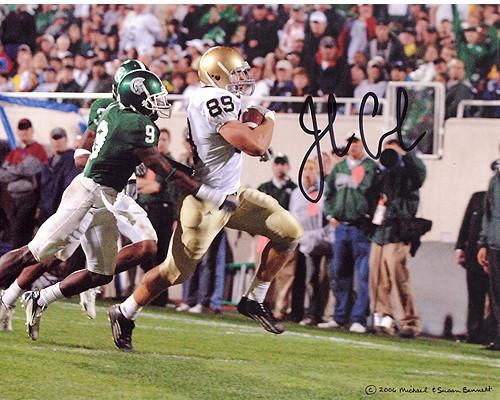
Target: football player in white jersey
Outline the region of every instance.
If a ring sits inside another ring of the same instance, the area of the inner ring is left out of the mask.
[[[191,144],[193,148],[196,175],[205,184],[229,196],[235,197],[237,206],[234,211],[222,210],[213,202],[190,195],[184,198],[181,205],[179,223],[170,243],[168,254],[164,262],[148,272],[133,294],[121,304],[112,306],[109,311],[113,337],[116,346],[124,350],[132,351],[132,331],[135,326],[134,322],[142,306],[146,305],[168,287],[183,282],[190,276],[220,230],[226,227],[242,230],[254,235],[262,235],[268,237],[270,241],[263,252],[261,263],[249,289],[238,305],[239,312],[260,322],[266,330],[276,334],[284,332],[282,324],[276,320],[264,300],[271,281],[293,253],[297,243],[303,232],[303,228],[291,214],[280,206],[275,199],[259,191],[240,187],[242,152],[255,157],[263,156],[269,147],[275,123],[275,113],[266,109],[260,109],[265,121],[253,130],[239,121],[241,103],[240,96],[253,91],[254,81],[248,78],[249,67],[238,51],[232,48],[219,46],[210,49],[201,57],[198,70],[202,87],[190,97],[187,109]],[[210,199],[210,193],[205,193],[203,197]]]

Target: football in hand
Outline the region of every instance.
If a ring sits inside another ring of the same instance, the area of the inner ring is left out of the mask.
[[[241,118],[242,122],[250,128],[253,129],[260,125],[264,122],[264,115],[258,110],[254,108],[248,108],[248,109],[244,111]]]

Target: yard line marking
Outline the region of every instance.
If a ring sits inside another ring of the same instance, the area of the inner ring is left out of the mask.
[[[139,352],[127,353],[114,350],[91,349],[83,347],[76,347],[61,345],[54,346],[34,345],[30,347],[34,350],[41,351],[49,351],[65,353],[72,353],[89,355],[93,356],[100,355],[111,355],[115,356],[118,354],[122,354],[126,355],[130,354],[137,357],[164,359],[170,359],[186,361],[212,361],[224,363],[233,363],[240,364],[247,363],[250,361],[239,359],[214,358],[185,355],[160,353],[154,352]],[[18,345],[11,345],[7,346],[0,342],[0,348],[13,349],[13,348],[18,349],[24,348],[24,346]]]
[[[429,350],[419,350],[411,349],[397,345],[396,343],[390,344],[373,343],[362,340],[334,337],[336,336],[325,336],[299,332],[293,332],[287,331],[279,336],[286,337],[326,341],[363,348],[393,352],[398,351],[413,354],[420,357],[435,358],[462,361],[480,362],[485,363],[491,367],[500,368],[500,360],[497,360],[477,355],[472,356]],[[235,323],[215,321],[210,321],[193,318],[187,315],[177,317],[165,314],[157,314],[149,312],[142,312],[141,317],[146,318],[168,321],[188,323],[195,325],[216,327],[217,328],[226,328],[237,329],[243,334],[252,334],[256,333],[263,336],[269,336],[269,334],[262,330],[262,327],[254,327],[246,326]],[[64,308],[79,308],[78,304],[68,303],[59,303]],[[96,308],[103,311],[107,311],[107,307],[97,306]],[[151,327],[143,326],[147,329],[151,329]],[[137,327],[141,328],[142,324]]]

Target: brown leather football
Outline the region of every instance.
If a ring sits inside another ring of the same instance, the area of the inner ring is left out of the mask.
[[[241,119],[243,123],[252,129],[254,129],[258,126],[262,124],[264,121],[264,116],[261,112],[254,108],[249,108],[243,112]]]

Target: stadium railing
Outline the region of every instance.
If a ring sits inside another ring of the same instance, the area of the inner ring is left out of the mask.
[[[457,118],[464,118],[465,107],[471,106],[482,107],[500,107],[500,100],[463,100],[459,103],[457,111]]]
[[[48,92],[0,92],[1,96],[31,99],[74,100],[96,99],[103,98],[111,98],[111,93],[70,93]],[[243,99],[249,101],[271,102],[300,103],[304,102],[305,97],[299,96],[244,96]],[[353,110],[353,105],[361,103],[362,99],[360,98],[336,97],[337,103],[344,105],[343,110],[344,115],[351,115]],[[168,99],[172,101],[182,100],[187,100],[185,96],[181,94],[169,94]],[[326,103],[328,101],[326,96],[324,97],[313,97],[313,101],[318,104]],[[382,116],[387,108],[388,101],[382,98],[378,100],[382,106]]]

